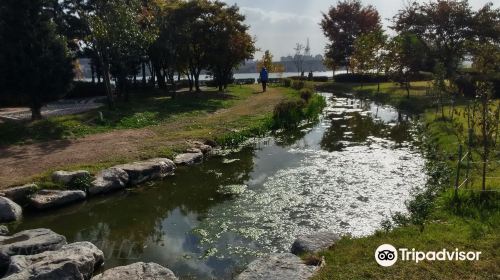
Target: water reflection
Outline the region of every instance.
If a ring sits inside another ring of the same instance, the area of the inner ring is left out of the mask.
[[[410,189],[424,185],[425,177],[422,172],[423,159],[411,146],[411,125],[406,116],[389,107],[351,98],[336,98],[329,96],[329,105],[319,123],[302,127],[294,133],[283,134],[248,145],[233,153],[213,157],[201,166],[178,170],[177,175],[160,183],[105,198],[94,199],[84,204],[62,209],[43,215],[31,213],[14,230],[42,227],[50,228],[66,236],[70,242],[84,240],[96,243],[106,254],[106,268],[133,263],[138,261],[155,262],[170,268],[183,279],[229,279],[255,257],[262,254],[287,251],[296,234],[324,230],[332,230],[357,236],[369,234],[379,227],[381,221],[395,211],[404,211],[404,201],[410,197]]]
[[[331,152],[336,151],[341,151],[349,146],[371,143],[373,138],[382,138],[392,140],[397,147],[399,147],[411,140],[410,125],[408,116],[404,115],[392,107],[378,104],[372,101],[366,100],[347,98],[335,98],[332,104],[327,111],[326,122],[327,128],[321,141],[322,148]]]

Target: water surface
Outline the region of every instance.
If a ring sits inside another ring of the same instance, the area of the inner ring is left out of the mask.
[[[202,165],[190,168],[180,168],[175,176],[160,182],[110,196],[93,199],[83,204],[42,214],[28,213],[14,231],[44,226],[66,236],[69,242],[85,240],[94,243],[106,253],[106,268],[142,261],[159,263],[171,269],[182,279],[230,279],[245,267],[248,262],[259,256],[272,252],[287,252],[297,234],[328,230],[355,236],[369,235],[379,228],[382,221],[397,211],[405,211],[404,202],[410,198],[412,190],[423,186],[426,178],[423,172],[424,159],[412,145],[412,126],[405,115],[390,107],[348,97],[334,97],[327,93],[328,105],[318,123],[305,126],[295,132],[253,141],[236,151],[213,156]]]

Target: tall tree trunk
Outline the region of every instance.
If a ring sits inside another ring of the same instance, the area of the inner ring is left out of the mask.
[[[483,93],[482,104],[483,105],[482,112],[482,119],[483,153],[483,158],[482,156],[483,161],[482,172],[482,190],[485,191],[486,189],[486,181],[487,163],[489,156],[489,143],[487,126],[488,110],[488,98],[486,93]]]
[[[96,68],[94,62],[92,62],[92,59],[90,64],[91,72],[91,80],[92,84],[95,84],[95,76]]]
[[[103,78],[105,86],[107,96],[107,100],[109,108],[112,109],[114,108],[114,103],[109,73],[109,65],[107,61],[103,58],[103,55],[101,51],[99,54],[100,63],[102,66]]]
[[[200,92],[201,91],[200,88],[199,78],[200,74],[201,73],[197,72],[194,77],[195,86],[196,92]]]
[[[142,85],[145,86],[146,86],[146,66],[144,60],[141,65],[142,67]]]
[[[155,75],[156,71],[154,66],[151,61],[150,63],[149,61],[148,65],[150,72],[151,84],[154,89],[156,86],[156,79]]]
[[[194,84],[193,83],[193,79],[191,73],[188,71],[187,75],[189,88],[189,92],[192,92]]]
[[[158,87],[161,89],[165,89],[166,87],[165,79],[162,73],[161,72],[161,68],[157,67],[155,67],[156,76],[157,76]]]
[[[41,108],[42,107],[40,103],[39,102],[34,100],[30,109],[31,109],[31,120],[33,121],[42,119]]]
[[[409,100],[410,96],[410,88],[411,86],[410,81],[408,76],[406,76],[405,80],[406,80],[405,82],[407,94],[407,97]]]

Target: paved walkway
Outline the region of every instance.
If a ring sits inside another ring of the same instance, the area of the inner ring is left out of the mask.
[[[42,108],[42,117],[59,116],[66,115],[77,114],[92,110],[100,107],[104,105],[105,101],[105,97],[94,97],[96,98],[76,99],[65,99],[50,103],[43,107]],[[20,107],[18,108],[0,108],[0,119],[15,120],[27,120],[31,118],[31,112],[29,108],[25,107]]]

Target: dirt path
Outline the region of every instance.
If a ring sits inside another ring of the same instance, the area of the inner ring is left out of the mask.
[[[185,143],[187,139],[198,138],[208,138],[230,127],[231,123],[239,118],[272,112],[273,108],[284,98],[283,94],[276,89],[271,89],[265,94],[256,94],[249,98],[238,102],[232,107],[201,116],[191,117],[183,117],[167,122],[159,126],[129,130],[118,130],[106,133],[92,135],[74,140],[60,140],[33,144],[12,146],[5,148],[0,148],[0,189],[15,185],[29,182],[38,175],[50,170],[62,169],[66,167],[101,164],[104,166],[117,161],[130,161],[156,154],[160,151]]]

